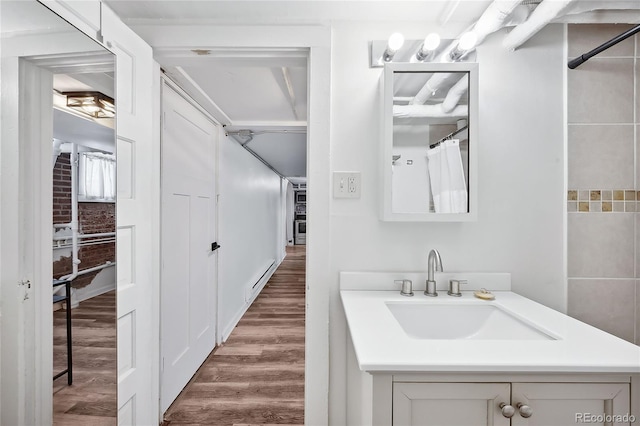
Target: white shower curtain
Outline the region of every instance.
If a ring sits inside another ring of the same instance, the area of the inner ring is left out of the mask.
[[[468,210],[468,199],[464,173],[459,145],[459,140],[454,139],[444,141],[438,146],[427,151],[428,166],[432,195],[436,213],[466,213]]]
[[[81,199],[107,201],[115,201],[116,195],[116,167],[115,156],[108,154],[89,152],[80,154],[79,194]]]

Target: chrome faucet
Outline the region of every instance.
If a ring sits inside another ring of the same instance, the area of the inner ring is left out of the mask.
[[[434,297],[438,296],[436,289],[436,282],[434,278],[434,272],[438,270],[442,272],[443,271],[440,254],[436,249],[432,249],[429,253],[428,258],[428,277],[426,283],[426,291],[423,293],[428,296]]]

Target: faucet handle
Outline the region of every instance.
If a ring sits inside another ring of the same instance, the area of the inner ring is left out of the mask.
[[[400,294],[404,296],[413,296],[414,294],[412,290],[412,281],[410,280],[395,280],[394,283],[397,284],[401,285],[401,289]]]
[[[447,294],[451,296],[459,297],[461,296],[460,289],[460,285],[466,285],[468,281],[466,280],[451,279],[449,282],[449,289],[447,293]]]

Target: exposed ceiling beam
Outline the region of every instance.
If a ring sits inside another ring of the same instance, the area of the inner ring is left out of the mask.
[[[287,129],[291,130],[296,129],[302,128],[306,129],[307,125],[307,121],[298,121],[234,121],[227,127],[239,129],[241,128],[262,129],[268,129],[272,128]]]
[[[445,7],[440,14],[438,18],[439,23],[443,26],[447,24],[458,8],[460,4],[461,0],[448,1]]]
[[[543,0],[533,12],[528,20],[517,26],[507,35],[503,41],[503,46],[510,50],[515,50],[532,37],[549,23],[556,22],[562,17],[567,17],[573,23],[573,16],[579,21],[579,16],[592,12],[594,16],[604,11],[640,11],[640,1],[636,0],[613,0],[596,2],[587,0]]]
[[[289,100],[294,117],[297,122],[299,118],[296,108],[296,98],[288,68],[286,67],[281,67],[282,73],[286,86]]]
[[[288,67],[306,67],[308,58],[308,52],[300,49],[268,49],[264,51],[244,49],[233,51],[226,49],[194,46],[192,47],[156,49],[154,53],[156,59],[164,66],[183,66],[181,67],[216,65],[269,68]]]
[[[599,10],[589,13],[569,14],[553,20],[553,23],[586,24],[609,24],[613,23],[618,24],[635,24],[640,23],[640,10],[630,10]]]

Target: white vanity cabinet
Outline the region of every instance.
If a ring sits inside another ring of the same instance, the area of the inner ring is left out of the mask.
[[[438,426],[573,426],[583,424],[614,426],[640,424],[640,351],[639,347],[509,291],[493,291],[496,297],[492,302],[480,301],[467,291],[457,298],[444,296],[436,298],[424,297],[419,290],[413,298],[403,297],[397,287],[393,291],[344,289],[353,285],[353,278],[361,279],[370,287],[375,280],[368,275],[342,273],[341,278],[341,296],[349,327],[347,351],[347,425],[387,426],[421,425]],[[486,321],[471,312],[480,312],[479,307],[503,310],[513,318],[502,317],[496,322]],[[516,320],[540,332],[536,334],[525,334],[526,329],[519,328],[516,334],[505,328]],[[463,336],[457,323],[474,324],[481,324]]]
[[[465,379],[480,379],[476,376],[463,376],[447,378],[447,382],[424,382],[408,381],[416,378],[406,376],[391,379],[392,398],[390,410],[385,410],[392,418],[385,418],[384,409],[374,414],[374,425],[413,426],[566,426],[579,424],[616,425],[630,425],[634,423],[631,408],[631,384],[628,376],[588,377],[583,376],[557,377],[544,375],[525,377],[536,382],[464,382]],[[375,392],[373,407],[382,408],[386,401],[376,401]],[[486,379],[505,380],[508,376],[493,376]],[[506,417],[501,411],[505,405],[504,411],[512,417]],[[380,398],[385,398],[384,392],[379,392]]]

